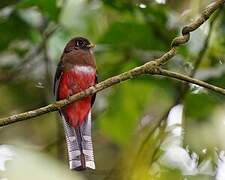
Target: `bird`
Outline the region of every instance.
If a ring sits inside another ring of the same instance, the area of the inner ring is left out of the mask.
[[[87,39],[83,37],[74,37],[67,43],[65,47],[59,62],[57,66],[55,75],[54,80],[54,85],[53,89],[56,99],[56,100],[60,100],[65,99],[90,87],[97,83],[97,74],[95,58],[92,50],[96,46]],[[95,165],[93,151],[93,147],[91,133],[91,117],[92,107],[95,100],[96,94],[89,96],[85,97],[77,101],[71,103],[60,109],[59,111],[64,127],[68,153],[69,165],[70,169],[79,171],[88,169],[95,169]]]

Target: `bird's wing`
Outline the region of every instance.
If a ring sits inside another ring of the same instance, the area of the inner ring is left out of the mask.
[[[60,79],[62,75],[62,70],[63,66],[61,61],[60,61],[57,67],[54,79],[53,92],[57,100],[58,100],[58,88],[60,81]]]
[[[94,94],[93,96],[92,94],[91,105],[92,107],[95,101],[96,95],[96,94]],[[98,79],[97,74],[99,73],[96,72],[95,80],[95,84],[99,83],[98,82]]]

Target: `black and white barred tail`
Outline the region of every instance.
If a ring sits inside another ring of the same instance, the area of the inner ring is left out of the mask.
[[[70,169],[80,170],[84,170],[88,168],[93,169],[95,169],[95,165],[93,152],[93,148],[91,134],[91,111],[90,111],[86,120],[85,121],[80,127],[76,128],[71,127],[70,125],[65,119],[61,113],[63,121],[65,132],[67,145]]]

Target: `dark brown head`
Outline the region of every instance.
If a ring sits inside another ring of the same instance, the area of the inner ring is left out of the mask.
[[[91,66],[95,68],[96,67],[95,63],[95,59],[91,49],[95,46],[89,42],[86,38],[80,37],[76,37],[72,39],[67,43],[67,44],[61,57],[62,65],[63,63],[64,68],[69,69],[73,67],[73,65],[77,65],[78,64],[83,65],[87,65]]]
[[[95,47],[95,45],[91,44],[88,39],[81,37],[74,37],[76,38],[71,39],[67,44],[64,50],[64,53],[66,53],[70,52],[74,50],[76,51],[77,50],[82,50],[86,51],[90,49],[91,48]]]

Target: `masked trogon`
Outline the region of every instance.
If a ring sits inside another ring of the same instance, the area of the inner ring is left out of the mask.
[[[95,46],[89,42],[86,38],[80,37],[75,37],[68,42],[61,57],[60,61],[57,67],[54,80],[54,93],[57,100],[64,99],[72,95],[82,91],[93,85],[97,84],[96,66],[95,59],[93,54],[92,49]],[[64,126],[68,152],[69,162],[70,169],[81,170],[88,168],[95,169],[95,166],[93,152],[93,148],[91,136],[91,110],[95,99],[95,95],[85,97],[66,106],[61,109],[60,112]]]

